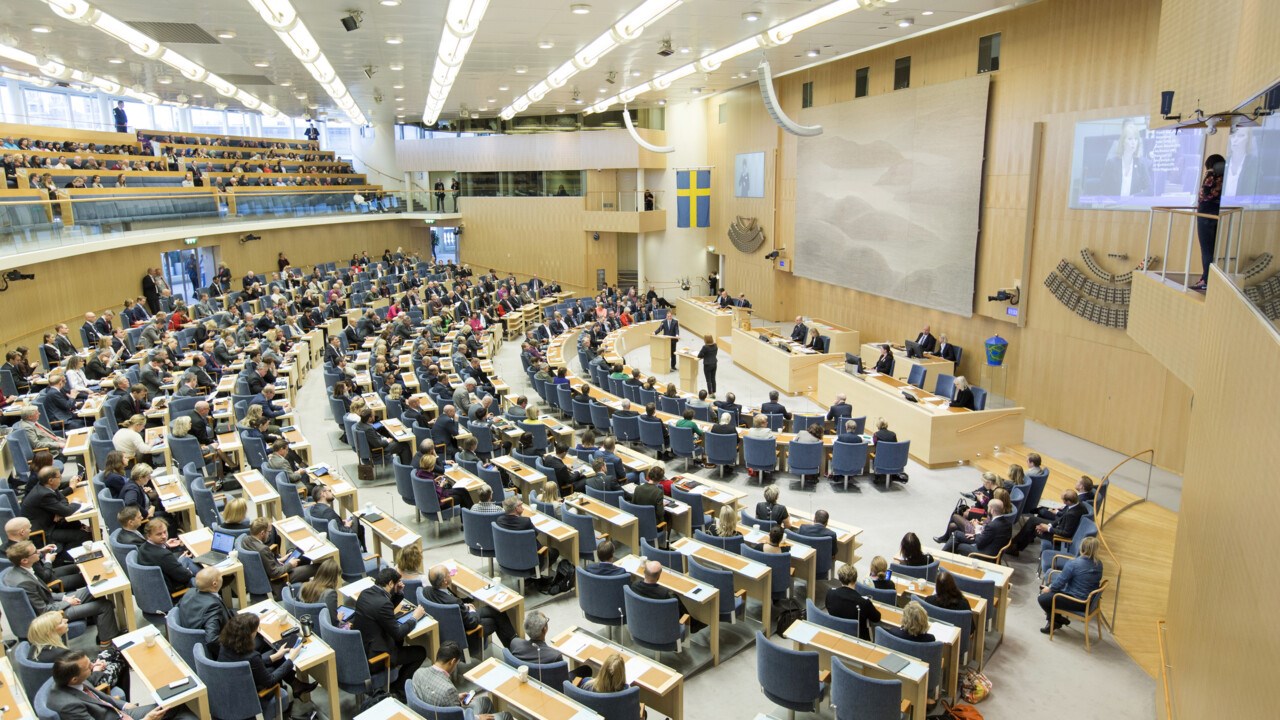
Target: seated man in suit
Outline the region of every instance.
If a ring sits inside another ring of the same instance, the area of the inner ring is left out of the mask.
[[[172,382],[172,377],[164,371],[157,356],[153,355],[141,368],[139,374],[139,384],[147,390],[150,399],[164,396],[164,386]]]
[[[836,441],[844,443],[857,444],[862,443],[863,439],[861,435],[857,433],[857,423],[852,419],[839,419],[837,422],[837,433]]]
[[[39,422],[40,409],[36,404],[30,404],[20,408],[20,420],[15,425],[12,432],[24,432],[32,451],[47,450],[57,458],[65,444],[65,440],[59,437]]]
[[[67,381],[65,375],[61,373],[51,373],[48,377],[48,385],[39,395],[44,401],[50,423],[61,423],[64,430],[78,429],[84,426],[84,419],[77,415],[77,404],[67,392]]]
[[[270,470],[284,472],[288,481],[295,484],[306,481],[307,477],[305,471],[296,459],[290,457],[291,453],[288,441],[282,438],[277,438],[270,446],[266,462]]]
[[[410,444],[385,437],[372,425],[373,417],[373,411],[366,406],[360,413],[359,421],[355,424],[354,431],[358,434],[362,434],[366,440],[371,451],[380,448],[384,453],[398,455],[400,462],[407,465],[411,462],[413,452]]]
[[[468,632],[481,625],[485,635],[496,633],[504,647],[509,647],[516,634],[510,620],[506,614],[486,605],[477,610],[473,604],[465,602],[452,592],[452,578],[446,566],[442,564],[432,567],[428,574],[428,586],[422,589],[423,596],[427,601],[438,604],[459,606],[462,616],[464,627]]]
[[[5,557],[13,566],[6,576],[5,581],[7,585],[24,591],[36,616],[51,611],[60,611],[69,621],[86,620],[98,626],[98,643],[105,643],[117,636],[116,608],[111,600],[95,599],[89,589],[84,587],[72,592],[53,592],[45,582],[36,573],[35,567],[44,562],[42,552],[28,539],[11,544],[5,552]]]
[[[524,627],[526,638],[515,637],[508,649],[517,660],[534,664],[542,665],[559,662],[563,659],[562,653],[546,642],[549,623],[547,616],[539,610],[533,610],[525,616]],[[576,677],[583,678],[590,677],[592,673],[589,665],[583,664],[573,670],[572,674]]]
[[[736,395],[731,392],[725,394],[724,400],[716,400],[713,404],[717,409],[718,413],[729,412],[735,420],[739,420],[743,408],[736,401]]]
[[[618,491],[622,490],[621,484],[613,475],[613,471],[609,468],[604,459],[597,457],[591,461],[591,466],[595,474],[586,479],[586,486],[601,491]]]
[[[233,614],[221,597],[220,592],[223,582],[221,571],[213,567],[206,567],[198,572],[195,577],[195,591],[188,591],[178,603],[178,625],[187,629],[204,631],[206,650],[212,652],[216,657],[218,638],[224,624]]]
[[[43,532],[47,542],[52,542],[61,548],[60,555],[65,556],[65,548],[74,547],[92,538],[81,522],[66,520],[82,509],[79,505],[67,501],[60,491],[61,477],[52,466],[45,466],[37,475],[38,482],[28,491],[21,504],[21,514],[29,520],[34,530]]]
[[[857,620],[859,624],[859,635],[861,639],[869,641],[872,639],[872,627],[882,619],[880,613],[872,601],[861,594],[857,585],[858,571],[854,565],[844,564],[837,570],[836,575],[840,585],[829,589],[826,594],[825,607],[827,613],[834,617],[849,620]]]
[[[636,594],[650,599],[659,600],[677,599],[679,603],[679,615],[683,617],[689,615],[681,599],[672,591],[660,584],[663,567],[659,561],[649,560],[643,565],[643,577],[632,580],[631,587]],[[696,633],[707,626],[696,619],[690,618],[690,634]]]
[[[365,547],[365,530],[363,524],[353,515],[344,520],[339,515],[334,506],[335,495],[333,490],[330,486],[323,484],[317,484],[311,489],[312,506],[308,508],[312,517],[326,522],[335,520],[343,530],[357,535],[362,549]]]
[[[325,347],[324,354],[324,363],[331,366],[337,364],[338,360],[344,357],[339,338],[336,334],[329,337],[328,343]]]
[[[770,415],[781,415],[787,420],[792,420],[792,414],[787,410],[785,406],[779,403],[779,395],[778,391],[774,390],[769,392],[769,401],[761,405],[761,412]]]
[[[263,416],[272,421],[271,425],[278,426],[273,432],[278,433],[279,422],[281,418],[287,418],[289,412],[276,404],[275,399],[276,389],[274,384],[264,384],[260,392],[250,399],[249,405],[261,405],[263,410]]]
[[[531,518],[525,516],[523,502],[520,495],[516,494],[503,500],[502,505],[503,514],[494,521],[496,525],[504,529],[516,531],[535,530],[536,539],[536,530]],[[541,540],[537,540],[539,549],[539,554],[543,556],[540,560],[546,567],[553,568],[559,556],[557,549],[545,547]]]
[[[1078,501],[1078,493],[1073,488],[1062,491],[1061,499],[1064,506],[1054,514],[1050,522],[1026,522],[1015,541],[1012,550],[1021,552],[1035,537],[1040,537],[1042,550],[1051,548],[1054,536],[1072,538],[1079,526],[1081,518],[1086,514],[1086,506]]]
[[[370,658],[385,652],[389,655],[391,666],[399,668],[399,678],[392,687],[403,696],[403,687],[426,659],[426,650],[420,646],[406,644],[407,636],[427,611],[418,605],[412,611],[414,622],[398,623],[394,612],[403,599],[404,584],[400,572],[390,567],[382,567],[374,577],[373,585],[360,593],[355,604],[355,614],[352,619],[352,627],[361,633],[366,656]]]
[[[805,343],[808,337],[809,332],[807,326],[804,324],[802,315],[795,318],[795,324],[790,335],[791,340],[797,343]]]
[[[627,575],[626,569],[614,563],[615,546],[612,541],[606,539],[597,543],[596,554],[598,561],[586,567],[586,571],[596,575],[609,576]]]
[[[936,346],[937,340],[931,333],[929,325],[925,325],[918,336],[916,342],[921,348],[922,352],[929,353],[933,352]]]
[[[974,553],[978,553],[989,556],[994,556],[1008,544],[1013,535],[1013,528],[1016,518],[1014,513],[1007,512],[1003,502],[997,498],[988,503],[988,521],[974,534],[967,534],[960,531],[954,531],[951,538],[943,548],[948,551],[968,556]]]
[[[457,419],[457,410],[455,405],[449,404],[444,406],[439,417],[432,423],[432,441],[437,446],[444,446],[444,457],[451,457],[458,449],[456,437],[461,431]]]
[[[833,403],[830,407],[825,419],[835,423],[834,427],[837,431],[840,429],[842,419],[852,417],[852,407],[848,402],[845,394],[841,393],[836,395]]]
[[[614,478],[620,480],[628,476],[625,465],[619,456],[615,453],[616,445],[615,439],[611,436],[605,437],[600,446],[594,454],[594,458],[600,459],[604,461],[607,471]]]
[[[145,521],[138,507],[130,505],[123,508],[117,514],[117,520],[120,526],[120,531],[115,534],[115,542],[137,548],[146,543],[146,539],[140,530]]]
[[[570,468],[567,462],[568,454],[568,447],[562,443],[556,442],[553,447],[553,452],[546,455],[542,460],[543,464],[555,474],[555,480],[561,491],[562,496],[576,492],[585,492],[586,482],[580,474]]]
[[[815,537],[827,537],[831,539],[831,552],[833,561],[837,550],[837,533],[827,527],[829,520],[829,512],[823,508],[813,512],[813,522],[800,525],[793,531],[800,535]]]
[[[413,693],[423,702],[438,708],[463,708],[464,717],[470,720],[510,720],[511,716],[506,712],[492,713],[493,705],[491,696],[487,693],[474,694],[466,704],[462,701],[468,694],[459,692],[453,680],[457,667],[464,655],[460,646],[451,640],[441,643],[432,666],[420,669],[412,676]]]
[[[73,650],[64,653],[54,661],[52,673],[53,684],[47,702],[48,709],[57,717],[91,720],[122,720],[126,718],[134,720],[184,720],[197,717],[183,708],[171,710],[151,704],[141,706],[125,702],[95,688],[88,681],[94,670],[89,658],[83,651]]]
[[[258,554],[263,568],[271,582],[274,595],[278,598],[285,583],[305,582],[315,575],[318,567],[303,558],[296,558],[283,562],[267,544],[267,538],[271,531],[271,520],[265,517],[258,517],[251,522],[248,535],[243,542],[243,549],[247,552]]]
[[[178,556],[173,551],[182,545],[178,539],[170,539],[167,523],[161,519],[147,521],[143,528],[143,534],[147,541],[139,547],[135,554],[138,564],[159,567],[163,572],[168,589],[171,594],[190,587],[191,581],[198,569],[192,559],[192,553],[186,549]]]

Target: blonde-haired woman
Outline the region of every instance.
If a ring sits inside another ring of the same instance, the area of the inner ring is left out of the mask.
[[[60,656],[70,651],[64,640],[69,628],[69,623],[62,611],[49,611],[38,616],[29,623],[27,639],[31,647],[30,660],[42,663],[52,663]],[[88,684],[104,692],[110,692],[121,699],[128,698],[129,674],[122,658],[114,646],[109,645],[99,653],[92,663]]]
[[[151,448],[145,441],[142,434],[146,424],[146,418],[141,414],[135,414],[122,423],[112,439],[115,449],[127,455],[132,455],[135,461],[149,463],[154,465]]]
[[[924,643],[935,641],[935,637],[929,632],[930,622],[927,612],[919,601],[913,600],[903,608],[901,627],[882,626],[889,633],[905,640]]]
[[[889,569],[888,561],[882,556],[874,556],[870,562],[869,569],[868,583],[873,587],[877,589],[895,589],[895,585],[888,575]]]
[[[1097,537],[1089,537],[1081,542],[1079,555],[1067,562],[1061,571],[1052,571],[1047,574],[1051,581],[1047,584],[1042,586],[1038,601],[1046,616],[1046,625],[1040,629],[1042,633],[1049,634],[1051,630],[1050,624],[1056,629],[1068,624],[1068,620],[1060,615],[1049,616],[1054,604],[1054,594],[1062,594],[1070,597],[1057,597],[1057,609],[1069,612],[1082,613],[1085,609],[1084,600],[1101,585],[1103,578],[1103,563],[1097,558],[1099,543]]]
[[[614,652],[609,655],[602,664],[600,671],[594,677],[583,680],[582,689],[590,692],[603,693],[611,693],[618,692],[626,688],[625,661],[621,654]]]
[[[706,532],[711,535],[724,538],[731,537],[738,534],[737,528],[738,514],[734,507],[726,504],[721,507],[717,515],[715,522],[705,528]]]
[[[229,500],[222,511],[220,527],[225,530],[249,530],[249,523],[246,519],[248,514],[248,508],[247,501],[242,497],[237,497]]]
[[[974,395],[967,380],[964,376],[957,376],[954,381],[953,397],[949,405],[953,408],[962,408],[970,410],[975,410],[975,400]]]
[[[424,569],[423,557],[420,543],[413,543],[403,549],[396,560],[395,567],[401,574],[403,580],[421,580]]]

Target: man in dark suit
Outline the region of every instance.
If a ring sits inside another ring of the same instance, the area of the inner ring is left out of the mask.
[[[95,330],[100,338],[112,335],[115,328],[112,321],[115,314],[110,310],[105,310],[101,316],[97,318],[94,324]]]
[[[829,513],[824,509],[819,509],[813,513],[813,522],[802,524],[794,530],[797,534],[812,537],[826,537],[831,539],[831,552],[833,561],[836,554],[836,548],[837,533],[827,527],[829,520]]]
[[[649,599],[662,600],[677,599],[679,606],[679,616],[689,615],[681,599],[672,591],[660,584],[660,579],[663,567],[659,561],[649,560],[643,565],[643,577],[634,579],[631,584],[631,588],[636,594]],[[690,618],[690,634],[696,633],[707,626],[696,619]]]
[[[77,565],[71,564],[54,567],[52,563],[57,546],[50,544],[38,549],[38,558],[31,568],[32,572],[46,585],[56,580],[62,583],[62,591],[76,590],[87,585]],[[19,516],[8,521],[4,526],[5,539],[0,545],[0,553],[7,552],[8,548],[17,543],[30,540],[31,524],[27,518]]]
[[[168,527],[164,520],[156,519],[145,524],[143,533],[147,540],[135,553],[138,564],[142,565],[158,567],[162,570],[169,592],[174,593],[189,587],[197,569],[192,560],[192,555],[189,550],[177,555],[171,549],[180,546],[179,541],[169,539]]]
[[[809,332],[807,326],[804,324],[802,316],[797,316],[790,337],[792,341],[803,344],[807,341]]]
[[[940,335],[936,354],[944,359],[955,363],[959,362],[960,353],[958,348],[954,345],[949,343],[948,337],[945,333]]]
[[[769,401],[761,405],[761,412],[768,415],[775,415],[780,414],[787,420],[792,420],[792,415],[785,406],[779,403],[779,395],[778,391],[774,390],[769,392]]]
[[[524,505],[519,495],[514,495],[503,500],[502,504],[503,514],[494,521],[497,526],[506,530],[517,531],[536,530],[531,518],[524,516]],[[544,563],[546,567],[553,567],[559,555],[558,551],[553,548],[547,548],[540,540],[536,540],[539,548],[540,562]]]
[[[1073,537],[1086,510],[1086,506],[1080,502],[1077,490],[1067,488],[1061,495],[1063,506],[1052,519],[1052,523],[1041,523],[1029,522],[1025,524],[1014,544],[1014,550],[1021,551],[1036,537],[1040,537],[1042,550],[1052,548],[1053,537]]]
[[[335,335],[330,337],[328,343],[325,348],[324,355],[324,362],[329,365],[336,365],[339,359],[343,357],[343,354],[339,338]]]
[[[66,387],[67,381],[65,376],[60,375],[50,378],[48,385],[39,395],[44,401],[51,422],[61,422],[64,430],[68,430],[83,427],[83,419],[77,416],[76,403],[66,394]]]
[[[584,479],[570,468],[567,462],[568,446],[557,442],[554,446],[553,452],[546,455],[542,460],[543,464],[555,474],[555,481],[561,489],[562,495],[574,492],[584,492],[586,484]]]
[[[84,315],[85,321],[81,329],[82,340],[85,342],[85,349],[95,349],[101,336],[96,325],[96,314],[89,312]]]
[[[50,611],[59,611],[70,621],[85,620],[96,623],[98,630],[98,643],[104,643],[114,638],[118,632],[114,604],[109,600],[95,599],[87,587],[71,592],[53,592],[46,583],[37,576],[32,568],[42,561],[40,552],[29,539],[12,544],[5,552],[5,557],[13,566],[5,577],[5,583],[10,587],[23,590],[37,616]]]
[[[390,656],[390,664],[399,667],[399,692],[403,698],[404,683],[409,682],[426,658],[426,648],[405,643],[414,626],[427,612],[420,606],[413,607],[413,621],[409,623],[396,623],[396,608],[403,599],[404,587],[399,571],[393,568],[382,568],[374,578],[374,583],[356,598],[356,613],[351,620],[352,629],[360,630],[360,637],[365,641],[365,657],[373,657],[384,652]]]
[[[142,292],[151,313],[159,312],[159,300],[160,292],[155,277],[154,272],[152,268],[147,268],[146,273],[142,279],[141,284]]]
[[[464,627],[469,632],[482,625],[484,635],[496,633],[504,646],[508,648],[516,633],[507,615],[487,605],[477,610],[474,605],[465,602],[453,593],[451,576],[446,565],[433,566],[428,574],[428,585],[422,589],[425,600],[438,604],[460,606]]]
[[[32,528],[37,531],[43,531],[47,542],[54,543],[60,547],[65,556],[65,548],[76,546],[92,538],[79,521],[72,522],[65,519],[79,512],[79,506],[68,502],[58,490],[62,478],[54,467],[50,466],[41,470],[38,476],[39,481],[25,496],[21,505],[21,514],[31,521]]]
[[[122,424],[136,414],[144,414],[150,406],[147,388],[141,385],[131,385],[127,396],[117,401],[115,406],[114,415],[118,424]]]
[[[733,392],[728,392],[723,400],[717,400],[713,402],[713,406],[717,408],[718,413],[722,413],[727,412],[731,414],[736,418],[740,418],[742,407],[736,403],[736,396]]]
[[[456,416],[458,411],[454,405],[450,404],[444,407],[441,414],[432,425],[432,440],[435,445],[445,447],[445,457],[452,457],[457,450],[456,436],[460,431]]]
[[[53,339],[53,344],[57,349],[63,360],[77,353],[76,349],[68,334],[68,329],[67,325],[60,323],[55,328],[55,335]]]
[[[207,567],[198,572],[195,577],[195,591],[186,593],[178,603],[178,625],[190,630],[204,630],[206,649],[212,648],[212,652],[216,656],[218,638],[224,624],[233,614],[219,595],[222,584],[222,574],[217,568]]]
[[[120,532],[116,534],[115,542],[124,545],[130,545],[137,549],[147,542],[140,530],[144,523],[144,519],[139,509],[135,506],[127,506],[117,513],[117,520],[120,526]]]
[[[373,411],[367,407],[361,412],[359,420],[354,427],[355,432],[363,435],[370,449],[381,449],[384,453],[398,455],[400,462],[406,465],[410,463],[413,451],[410,444],[388,438],[379,433],[372,425]]]
[[[172,381],[172,376],[166,373],[160,364],[158,357],[153,355],[142,367],[139,373],[139,384],[147,390],[149,398],[153,399],[164,395],[164,386]]]
[[[931,334],[929,325],[925,325],[922,329],[916,340],[922,351],[928,353],[933,352],[936,347],[937,339]]]
[[[597,544],[596,553],[598,561],[586,567],[585,570],[595,575],[610,576],[627,575],[626,569],[617,565],[613,562],[615,553],[615,546],[612,541],[606,539]]]
[[[654,333],[656,335],[664,335],[671,338],[670,345],[670,370],[674,371],[676,368],[676,348],[679,335],[679,325],[674,312],[670,312],[662,322]]]
[[[847,401],[846,395],[842,393],[835,396],[835,400],[829,409],[826,419],[835,423],[834,428],[838,433],[842,428],[844,419],[852,417],[852,407]]]
[[[126,718],[134,720],[160,720],[167,717],[171,720],[177,720],[196,717],[185,710],[178,710],[176,714],[170,714],[169,710],[155,705],[133,706],[98,690],[88,682],[94,668],[87,655],[80,651],[68,651],[54,660],[52,673],[53,685],[47,700],[48,709],[57,717],[80,720],[120,720]]]
[[[248,391],[246,394],[253,396],[261,393],[263,388],[267,384],[264,378],[266,369],[260,362],[252,367],[246,367],[237,377],[237,383],[243,381],[248,387]]]
[[[1002,500],[994,499],[988,505],[988,513],[990,518],[981,532],[974,535],[956,531],[943,549],[966,556],[977,553],[989,556],[994,556],[1007,545],[1013,536],[1013,528],[1016,518],[1014,513],[1007,513]]]
[[[524,627],[527,638],[516,637],[512,641],[511,646],[507,649],[519,660],[535,664],[547,664],[561,661],[563,656],[560,651],[547,644],[546,637],[549,625],[549,621],[545,614],[538,610],[533,610],[525,616]]]
[[[666,472],[661,464],[650,468],[646,473],[646,482],[637,484],[630,501],[637,505],[648,505],[654,508],[655,517],[659,526],[664,523],[666,514],[664,504],[665,496],[661,484]]]

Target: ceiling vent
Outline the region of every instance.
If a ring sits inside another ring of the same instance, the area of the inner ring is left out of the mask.
[[[194,23],[181,23],[138,21],[128,21],[128,25],[154,39],[161,44],[222,44],[219,40]]]

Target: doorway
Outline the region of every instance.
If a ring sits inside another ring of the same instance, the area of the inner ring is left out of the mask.
[[[206,247],[170,251],[162,253],[161,264],[165,278],[173,292],[174,297],[185,297],[188,303],[198,302],[198,293],[209,285],[217,266],[217,247]]]
[[[451,261],[455,263],[459,263],[459,233],[457,227],[433,227],[431,231],[432,236],[433,252],[436,261],[442,263]]]

